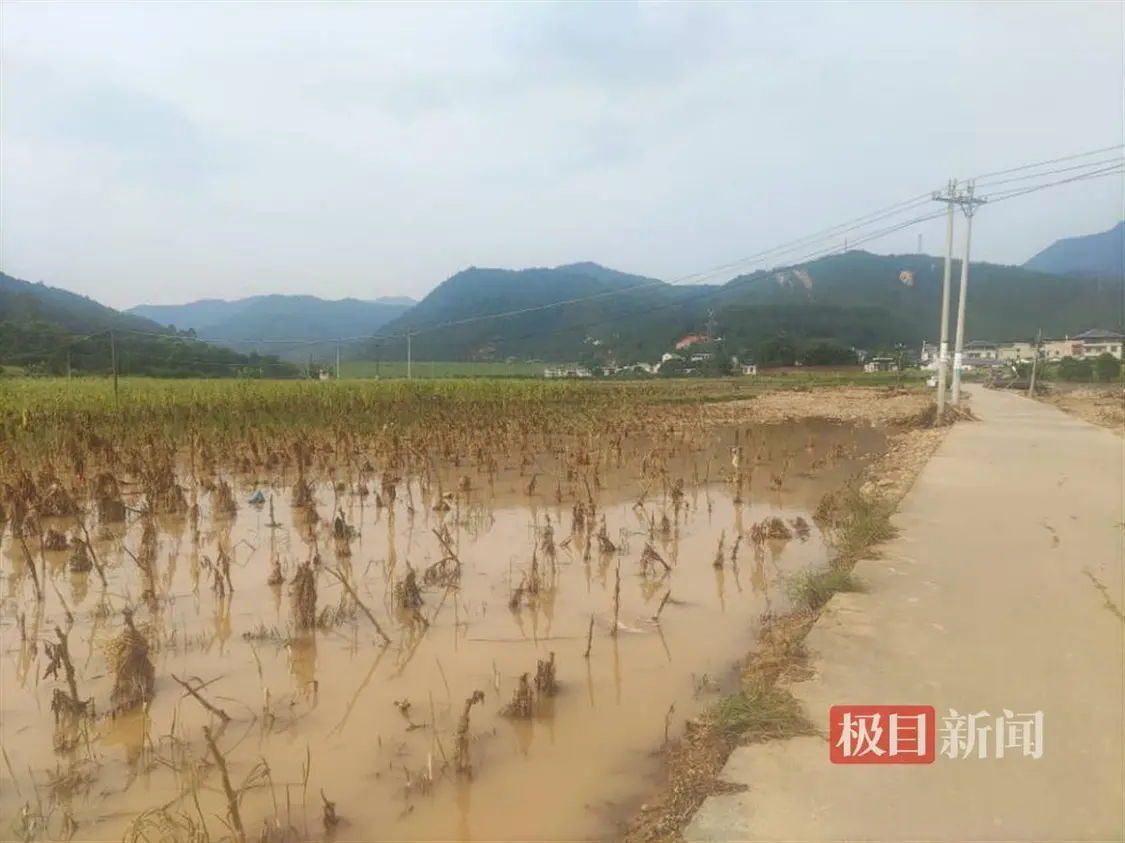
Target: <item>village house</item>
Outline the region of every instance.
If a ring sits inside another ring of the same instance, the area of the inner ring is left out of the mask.
[[[1075,336],[1071,340],[1082,344],[1082,356],[1088,358],[1095,358],[1104,353],[1108,353],[1120,361],[1123,357],[1122,352],[1125,338],[1122,334],[1100,329],[1092,329]]]
[[[1125,337],[1121,333],[1099,329],[1091,329],[1072,337],[1068,336],[1061,339],[1042,339],[1040,347],[1043,360],[1057,361],[1068,357],[1078,359],[1093,359],[1106,352],[1121,361],[1125,350]],[[963,368],[980,368],[999,362],[1006,364],[1034,361],[1036,344],[1033,340],[1003,342],[975,341],[964,344]],[[923,369],[936,370],[938,366],[938,346],[923,341],[920,358]]]
[[[1035,353],[1035,342],[1010,342],[998,344],[997,349],[999,359],[1009,362],[1013,362],[1028,361],[1034,359]]]
[[[986,359],[998,359],[999,356],[997,344],[991,342],[978,340],[965,343],[963,347],[963,356],[967,358]]]
[[[544,377],[549,378],[589,378],[593,377],[593,372],[587,368],[579,366],[569,366],[565,367],[549,367],[544,369]]]

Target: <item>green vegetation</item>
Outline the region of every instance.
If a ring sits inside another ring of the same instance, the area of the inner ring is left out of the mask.
[[[111,373],[115,355],[118,374],[157,377],[208,378],[289,378],[299,376],[299,370],[272,357],[240,353],[195,340],[191,332],[180,334],[137,316],[120,313],[81,296],[40,284],[32,284],[0,273],[0,362],[8,376],[12,370],[39,376]]]
[[[425,361],[412,364],[410,368],[410,376],[415,379],[486,378],[542,378],[544,371],[552,364],[544,364],[520,362],[449,362]],[[349,361],[341,363],[341,377],[345,379],[395,379],[407,377],[407,363],[400,361]]]
[[[1120,380],[1122,375],[1122,363],[1107,352],[1093,359],[1064,358],[1054,365],[1045,367],[1039,376],[1046,380],[1055,379],[1066,382],[1081,383],[1103,382],[1108,383]],[[1021,368],[1021,376],[1026,376],[1023,369],[1030,369],[1026,366]]]
[[[339,349],[349,377],[398,377],[409,352],[416,363],[414,377],[470,376],[471,368],[451,369],[452,364],[479,364],[487,377],[536,375],[546,360],[600,367],[657,361],[686,335],[704,333],[712,320],[716,341],[691,348],[713,353],[717,363],[683,365],[698,376],[721,377],[730,372],[730,357],[760,365],[851,365],[856,350],[914,350],[924,339],[933,340],[940,309],[942,261],[925,255],[880,256],[858,251],[824,257],[807,264],[740,276],[722,285],[673,285],[587,263],[517,271],[471,268],[451,277],[413,307],[401,302],[327,302],[313,297],[265,296],[234,302],[203,301],[175,308],[138,308],[126,315],[72,294],[0,275],[0,365],[30,366],[39,372],[63,373],[69,348],[72,371],[108,372],[107,341],[87,336],[113,330],[132,339],[122,355],[123,373],[159,376],[225,376],[294,377],[308,360],[333,368],[339,337],[374,335],[370,341],[346,342]],[[970,336],[998,341],[1031,338],[1039,328],[1047,335],[1074,334],[1104,323],[1105,314],[1119,312],[1123,279],[1046,274],[1015,267],[978,264],[974,266]],[[235,348],[231,353],[197,341],[196,336],[214,337]],[[188,331],[177,331],[136,315],[147,312]],[[176,338],[186,348],[178,351],[152,337]],[[664,376],[684,374],[673,364]],[[279,357],[250,356],[268,350]]]
[[[519,271],[470,269],[451,277],[407,313],[387,325],[361,356],[370,359],[406,359],[406,331],[413,331],[412,347],[415,360],[502,360],[507,358],[579,361],[654,362],[682,336],[703,332],[712,311],[723,353],[747,361],[784,364],[815,359],[842,362],[852,349],[917,348],[923,339],[933,340],[940,313],[942,260],[924,255],[881,256],[858,251],[821,258],[808,264],[740,276],[721,286],[669,285],[587,264]],[[1074,334],[1103,323],[1105,313],[1119,312],[1122,280],[1061,276],[984,263],[974,265],[971,336],[999,341],[1032,337],[1040,327],[1048,335]],[[492,320],[488,315],[516,310],[522,312]]]
[[[833,567],[825,570],[803,572],[792,584],[791,597],[795,603],[811,610],[816,610],[825,606],[834,594],[844,592],[857,592],[863,590],[850,571]]]
[[[413,308],[381,330],[363,356],[368,359],[405,359],[406,333],[411,331],[413,360],[503,361],[507,358],[576,361],[592,347],[587,339],[612,336],[619,363],[650,359],[653,349],[665,350],[673,338],[699,329],[697,316],[703,312],[701,295],[718,287],[679,287],[585,263],[549,269],[509,270],[470,268],[447,279]],[[644,332],[652,329],[656,325],[667,325],[655,341]],[[512,311],[524,312],[498,319],[487,316]]]
[[[710,723],[717,729],[731,737],[749,740],[765,740],[793,737],[804,734],[816,734],[816,728],[803,712],[800,704],[789,691],[764,683],[753,683],[724,698],[707,713]]]

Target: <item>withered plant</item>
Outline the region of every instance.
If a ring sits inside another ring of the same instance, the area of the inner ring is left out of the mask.
[[[725,544],[725,530],[723,530],[720,535],[712,565],[716,569],[721,569],[724,567],[725,559],[725,552],[724,548]]]
[[[57,725],[93,714],[93,699],[82,700],[79,696],[75,670],[69,651],[67,634],[56,626],[55,631],[57,641],[44,641],[48,662],[43,674],[46,679],[59,679],[59,672],[61,668],[66,684],[66,690],[56,687],[53,692],[51,707]]]
[[[317,588],[315,575],[309,562],[304,562],[299,565],[291,582],[290,592],[292,613],[295,625],[298,630],[307,631],[314,629],[317,622]]]
[[[48,528],[43,537],[43,545],[45,550],[50,551],[62,551],[67,549],[68,545],[68,541],[66,536],[63,532],[53,528]]]
[[[423,596],[418,584],[416,571],[407,562],[407,572],[403,579],[396,583],[394,591],[396,607],[401,610],[410,611],[420,609],[424,604]]]
[[[535,708],[535,697],[530,678],[528,673],[523,673],[519,679],[511,701],[501,710],[503,716],[515,719],[528,719],[533,717]]]
[[[472,777],[472,772],[469,749],[471,721],[471,711],[473,706],[484,701],[485,697],[482,691],[476,690],[470,697],[466,698],[454,737],[455,758],[454,762],[456,773]]]
[[[555,653],[551,651],[547,660],[538,660],[536,674],[534,682],[536,691],[540,698],[556,696],[558,689],[558,685],[556,677],[556,670]]]
[[[121,633],[106,645],[106,654],[110,669],[114,676],[114,683],[111,695],[114,713],[119,713],[147,704],[152,698],[155,687],[155,670],[149,655],[149,643],[143,634],[136,628],[132,611],[127,609],[123,611],[124,628]]]
[[[230,484],[226,479],[220,478],[216,484],[213,494],[214,498],[214,510],[217,515],[225,517],[232,517],[236,515],[238,511],[238,505],[235,499],[233,491]]]

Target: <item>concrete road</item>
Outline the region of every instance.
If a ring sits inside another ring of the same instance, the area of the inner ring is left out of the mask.
[[[868,593],[835,596],[807,639],[817,676],[792,688],[824,735],[738,749],[723,773],[748,791],[709,798],[684,834],[687,841],[1125,841],[1125,615],[1125,512],[1123,506],[1125,439],[1026,398],[976,388],[971,403],[981,421],[953,427],[894,518],[901,532],[878,561],[862,561],[855,571]],[[952,708],[962,713],[1043,712],[1043,754],[1038,760],[1010,750],[1004,758],[938,757],[930,765],[834,765],[829,762],[828,719],[832,704],[932,704],[939,720]]]

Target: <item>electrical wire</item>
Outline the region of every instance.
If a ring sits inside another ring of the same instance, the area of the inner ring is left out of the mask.
[[[1104,159],[1079,165],[1051,170],[1040,173],[1026,174],[993,181],[979,182],[974,182],[974,188],[979,189],[990,189],[1001,185],[1036,179],[1078,170],[1086,170],[1097,167],[1102,167],[1108,164],[1118,165],[1125,164],[1125,156],[1115,156],[1117,157]]]
[[[278,353],[335,343],[339,344],[364,343],[374,340],[383,342],[411,337],[484,321],[519,316],[596,301],[649,289],[698,284],[722,272],[729,272],[769,258],[778,259],[792,251],[832,238],[838,238],[874,223],[919,207],[931,201],[931,193],[927,192],[818,232],[701,272],[697,272],[666,282],[656,280],[589,295],[522,308],[446,321],[392,334],[382,334],[377,331],[372,335],[337,338],[333,340],[247,339],[243,340],[197,337],[199,341],[225,344],[282,345],[290,347]],[[975,176],[976,181],[1075,160],[1125,148],[1125,143]],[[1107,162],[1093,162],[1076,167],[1023,176],[1016,180],[1038,178],[1075,169],[1081,169]],[[906,223],[903,227],[943,215],[937,214]],[[808,255],[789,259],[793,263],[809,260]],[[994,187],[1009,181],[996,181]]]
[[[1036,192],[1041,190],[1075,182],[1103,178],[1115,175],[1125,175],[1125,165],[1115,165],[1090,173],[1082,174],[1040,185],[1034,185],[1026,188],[1010,190],[988,197],[988,203],[992,204]]]
[[[127,329],[113,329],[117,334],[153,337],[188,343],[217,343],[228,347],[233,344],[290,346],[279,354],[317,346],[375,342],[379,345],[466,324],[532,313],[579,304],[646,289],[688,286],[723,272],[845,234],[919,207],[931,200],[931,193],[922,194],[821,231],[701,272],[693,273],[671,282],[653,281],[596,294],[525,308],[449,321],[395,334],[380,334],[321,340],[220,339]],[[1111,166],[1043,184],[1003,192],[988,197],[988,203],[992,204],[1068,183],[1125,174],[1122,157],[994,182],[993,186],[1092,167],[1114,161]],[[691,303],[716,294],[715,287],[709,286],[695,296],[681,296],[653,307],[614,316],[601,322],[585,323],[589,328]],[[848,249],[881,238],[918,224],[944,216],[943,210],[918,216],[861,236],[848,242]],[[979,179],[1019,172],[1124,148],[1125,144],[1115,146],[985,174]],[[839,244],[826,248],[815,249],[790,260],[795,265],[844,251]],[[518,340],[573,331],[583,326],[574,325],[549,332],[536,332],[509,338]],[[112,332],[106,329],[66,342],[70,346]],[[201,359],[199,363],[214,366],[242,367],[247,364],[210,362]],[[748,280],[750,284],[766,281],[771,277],[767,271],[757,270],[763,273],[761,278]],[[273,365],[275,361],[262,361],[264,365]]]
[[[1084,152],[1024,165],[1012,168],[977,175],[971,180],[980,181],[994,177],[1014,173],[1088,157],[1118,150],[1125,149],[1125,142],[1114,145]]]

